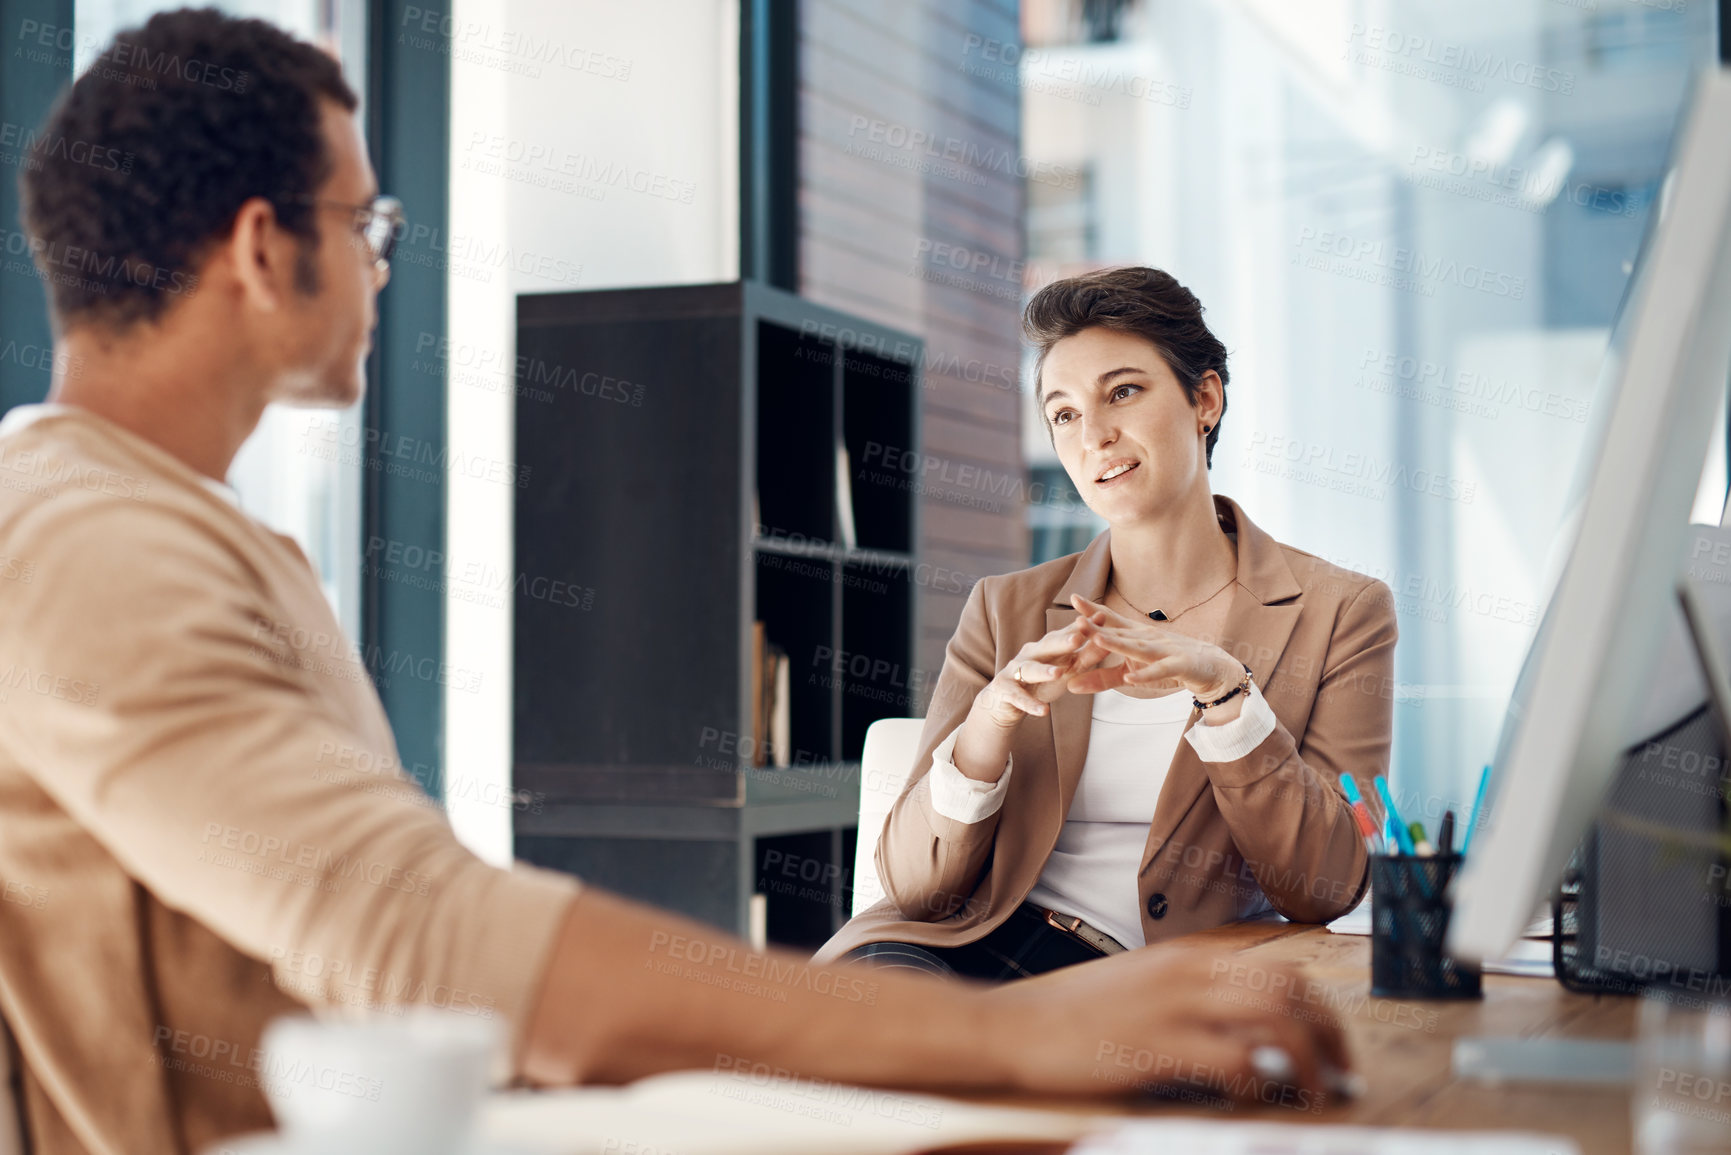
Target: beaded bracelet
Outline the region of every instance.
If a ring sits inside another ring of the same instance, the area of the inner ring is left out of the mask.
[[[1197,698],[1193,698],[1194,708],[1201,711],[1223,704],[1238,695],[1247,691],[1252,681],[1252,672],[1248,665],[1244,663],[1244,674],[1239,683],[1221,697],[1206,703]]]

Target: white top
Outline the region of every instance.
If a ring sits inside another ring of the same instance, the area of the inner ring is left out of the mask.
[[[1274,729],[1277,719],[1253,682],[1238,718],[1217,726],[1199,723],[1185,730],[1192,712],[1192,696],[1185,691],[1144,700],[1110,690],[1094,695],[1088,750],[1077,789],[1060,836],[1028,901],[1081,919],[1131,948],[1145,945],[1137,877],[1158,798],[1182,736],[1204,761],[1225,762],[1248,756]],[[1013,766],[1013,758],[997,783],[988,784],[966,777],[952,763],[958,727],[935,749],[929,790],[934,810],[953,821],[969,823],[985,820],[1000,809]]]

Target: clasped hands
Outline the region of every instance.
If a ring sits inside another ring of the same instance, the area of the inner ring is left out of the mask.
[[[1090,694],[1121,687],[1188,692],[1200,700],[1211,701],[1225,695],[1243,677],[1243,666],[1219,645],[1131,618],[1077,594],[1070,599],[1079,616],[1074,622],[1025,645],[982,691],[975,703],[995,725],[1014,728],[1025,716],[1041,716],[1064,693]],[[1236,715],[1238,698],[1227,704]]]

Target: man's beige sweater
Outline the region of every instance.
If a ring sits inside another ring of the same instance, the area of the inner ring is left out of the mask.
[[[394,737],[371,682],[297,544],[250,519],[218,487],[151,443],[83,410],[54,406],[14,411],[0,427],[0,1012],[16,1040],[25,1109],[36,1155],[194,1152],[222,1136],[271,1125],[259,1083],[277,1077],[256,1048],[267,1020],[311,1006],[339,1011],[428,1003],[502,1020],[517,1056],[524,1020],[576,881],[522,865],[510,872],[485,864],[458,843],[444,814],[398,771]]]

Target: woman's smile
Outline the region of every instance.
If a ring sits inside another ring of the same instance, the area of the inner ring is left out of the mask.
[[[1139,467],[1140,463],[1132,459],[1116,459],[1110,463],[1096,476],[1095,485],[1101,488],[1109,487],[1120,483]]]

